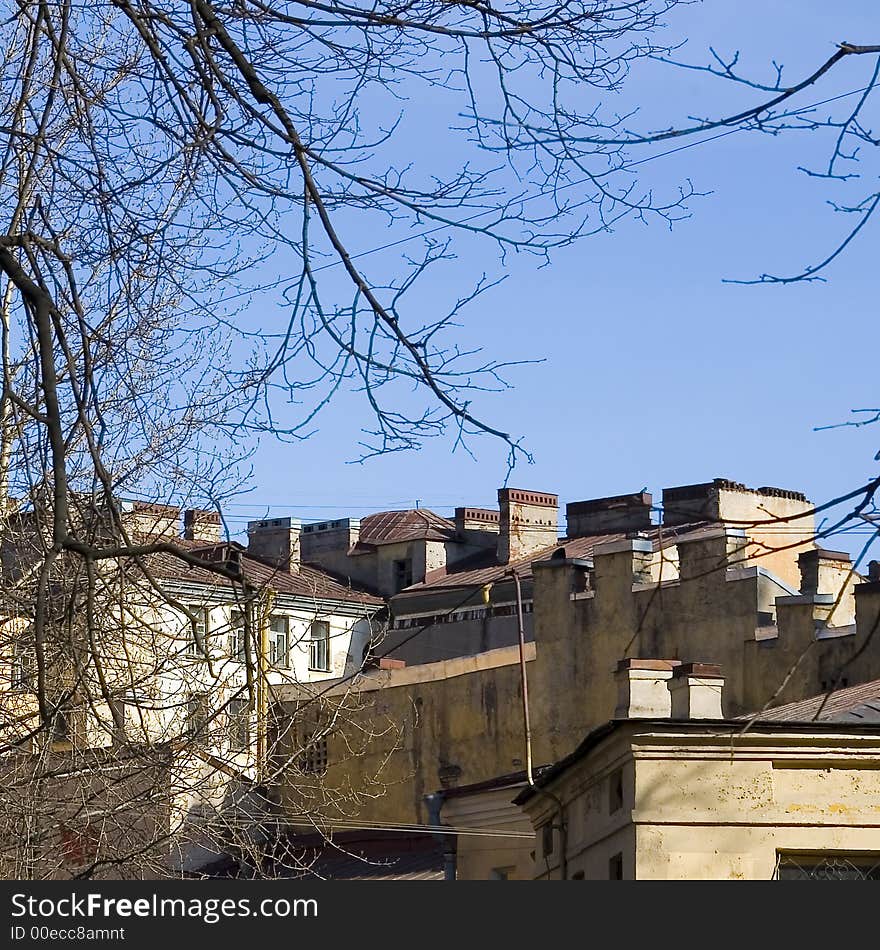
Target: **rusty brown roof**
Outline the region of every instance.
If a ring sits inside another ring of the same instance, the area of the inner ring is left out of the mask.
[[[294,572],[288,572],[248,554],[239,544],[209,544],[176,540],[175,544],[208,561],[223,561],[231,551],[240,560],[242,580],[257,588],[269,588],[277,593],[320,600],[333,600],[379,607],[385,602],[363,589],[337,579],[321,569],[303,564]],[[172,581],[218,587],[228,587],[231,582],[206,568],[190,566],[170,553],[163,552],[149,557],[149,566],[156,576]]]
[[[838,722],[842,723],[865,722],[880,722],[880,679],[842,688],[829,693],[825,693],[803,700],[768,709],[756,715],[738,717],[745,720],[754,719],[763,722]]]
[[[453,539],[455,531],[454,523],[430,510],[420,509],[378,512],[361,519],[358,544],[376,545],[421,539],[446,541]]]

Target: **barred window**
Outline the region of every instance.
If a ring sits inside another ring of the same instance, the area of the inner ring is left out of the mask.
[[[309,742],[300,759],[300,770],[305,773],[322,774],[328,769],[328,746],[326,737],[313,737]]]
[[[776,880],[880,880],[880,855],[855,852],[824,852],[809,854],[779,854]]]

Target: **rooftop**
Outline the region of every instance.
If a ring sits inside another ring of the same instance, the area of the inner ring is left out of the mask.
[[[378,512],[360,519],[359,544],[375,545],[422,539],[446,541],[451,540],[455,535],[454,523],[430,510],[420,508],[395,511]]]
[[[417,593],[437,588],[476,587],[499,580],[512,569],[516,569],[522,580],[532,579],[532,564],[554,558],[577,559],[591,559],[594,548],[603,543],[628,538],[627,533],[619,532],[571,538],[563,538],[520,559],[500,564],[495,550],[487,549],[453,564],[428,573],[424,582],[410,586],[403,593]],[[696,522],[691,524],[683,524],[673,528],[656,526],[643,532],[639,535],[652,543],[655,551],[666,544],[685,534],[691,535],[702,530],[714,530],[718,525],[705,522]]]
[[[175,540],[176,545],[207,561],[227,561],[230,557],[239,562],[242,579],[254,587],[273,589],[276,593],[312,599],[333,600],[378,607],[384,604],[383,600],[356,586],[342,582],[321,569],[306,565],[291,573],[259,559],[234,542],[213,544]],[[164,552],[150,556],[149,563],[154,574],[167,580],[212,586],[227,586],[232,582],[206,568],[189,565],[170,553]]]
[[[880,680],[874,680],[869,682],[839,689],[803,700],[764,710],[760,714],[740,717],[742,719],[756,719],[760,721],[779,722],[880,723]]]
[[[284,878],[316,877],[333,880],[443,880],[443,855],[441,847],[432,834],[376,831],[349,831],[334,834],[331,840],[321,835],[292,836],[283,842],[284,857],[275,862],[274,875]]]

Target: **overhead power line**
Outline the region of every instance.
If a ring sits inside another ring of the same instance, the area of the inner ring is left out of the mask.
[[[498,213],[496,208],[488,208],[454,222],[444,223],[413,233],[402,238],[349,255],[349,260],[358,260],[458,226],[468,224],[489,214]],[[617,172],[628,170],[676,153],[712,142],[738,132],[750,131],[749,126],[739,125],[718,133],[668,149],[645,158],[625,163],[612,171]],[[775,119],[790,118],[842,99],[863,93],[870,87],[865,86],[778,114]],[[288,275],[273,281],[224,297],[222,302],[228,302],[278,287],[292,281]],[[587,176],[554,188],[554,193],[587,184],[597,176]],[[314,273],[341,266],[342,260],[336,260],[311,268]],[[517,204],[523,204],[548,196],[543,192],[523,197]],[[180,312],[184,315],[196,312],[200,307]],[[610,173],[604,171],[603,176]]]

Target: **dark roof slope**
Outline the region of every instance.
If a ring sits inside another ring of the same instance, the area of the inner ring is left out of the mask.
[[[443,880],[444,864],[442,848],[431,834],[373,831],[336,833],[330,841],[314,835],[307,838],[292,836],[284,843],[284,855],[277,860],[273,869],[274,876],[285,878],[317,877],[332,880]]]
[[[207,544],[195,542],[175,541],[177,545],[204,560],[229,563],[230,556],[240,564],[242,580],[254,587],[271,589],[278,593],[310,599],[333,600],[379,607],[383,605],[384,601],[362,589],[340,581],[320,569],[303,564],[294,572],[288,572],[248,554],[240,545],[233,543]],[[227,587],[232,582],[206,568],[189,565],[170,553],[163,552],[148,557],[149,566],[154,575],[172,581],[218,587]]]

